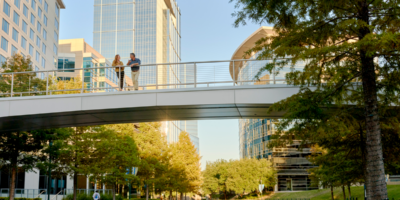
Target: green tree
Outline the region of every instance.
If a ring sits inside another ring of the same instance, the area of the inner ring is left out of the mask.
[[[119,135],[113,127],[106,126],[96,127],[96,131],[94,139],[94,151],[91,155],[90,164],[87,169],[93,175],[93,179],[98,180],[102,183],[112,186],[113,196],[113,200],[115,200],[116,189],[116,185],[120,184],[124,185],[136,179],[135,175],[127,173],[133,167],[139,164],[137,147],[133,138],[126,133],[120,133]]]
[[[296,129],[314,120],[318,120],[327,115],[322,114],[323,108],[340,107],[347,103],[353,104],[355,108],[364,110],[364,129],[366,133],[365,144],[365,157],[364,174],[368,199],[387,199],[387,193],[382,148],[381,120],[380,116],[387,111],[389,105],[398,105],[399,80],[399,24],[400,10],[398,1],[368,0],[341,1],[291,0],[230,0],[235,2],[240,11],[233,13],[237,18],[234,25],[245,24],[248,19],[260,23],[266,22],[273,24],[276,31],[275,35],[266,37],[257,42],[255,47],[248,52],[261,50],[260,58],[274,60],[263,69],[270,72],[274,71],[278,72],[284,67],[289,66],[293,67],[296,63],[306,61],[304,71],[293,71],[286,74],[287,84],[302,86],[298,94],[275,105],[271,110],[287,110],[288,112],[283,121],[293,123]],[[349,106],[347,109],[354,109]]]
[[[62,140],[54,141],[55,147],[59,150],[57,155],[52,154],[53,163],[47,163],[47,166],[42,169],[47,169],[49,164],[54,174],[55,173],[65,173],[69,175],[73,178],[73,199],[76,200],[77,196],[78,175],[82,174],[87,176],[91,174],[89,167],[92,163],[91,162],[91,158],[95,150],[94,144],[95,140],[96,127],[85,126],[87,127],[78,127],[68,128],[65,130],[69,132],[68,137]]]
[[[228,161],[222,160],[218,160],[213,163],[207,163],[206,169],[203,173],[204,182],[202,186],[204,192],[211,194],[222,191],[225,193],[225,199],[227,192],[232,191],[237,194],[241,194],[246,191],[250,192],[254,191],[258,191],[258,187],[261,183],[265,185],[265,188],[273,187],[276,182],[276,172],[272,166],[272,162],[265,159],[243,159],[239,160],[232,160]]]
[[[48,158],[45,152],[51,152],[52,149],[45,148],[46,144],[49,140],[57,139],[65,135],[64,129],[47,129],[45,130],[40,130],[25,132],[5,132],[1,134],[0,141],[0,151],[1,165],[2,169],[11,171],[11,177],[9,185],[9,196],[10,200],[14,200],[15,189],[16,183],[16,174],[19,167],[26,171],[30,171],[39,163]]]
[[[130,133],[132,137],[136,143],[138,150],[138,156],[140,161],[138,165],[138,173],[137,175],[140,180],[139,185],[144,185],[147,200],[149,197],[149,188],[164,180],[163,172],[165,172],[166,166],[165,154],[168,152],[168,147],[166,139],[163,135],[161,131],[161,123],[157,122],[150,123],[130,124],[121,130],[131,130],[125,133]]]
[[[42,80],[38,78],[37,73],[33,72],[32,63],[30,57],[24,58],[21,54],[17,53],[7,59],[7,61],[2,63],[0,71],[3,73],[24,72],[28,73],[17,73],[13,75],[9,74],[1,74],[0,79],[0,93],[6,93],[1,96],[6,97],[10,97],[11,91],[16,95],[21,96],[29,96],[33,94],[37,95],[41,95],[45,93],[46,89],[46,80]]]
[[[183,199],[183,193],[193,192],[194,193],[198,193],[202,183],[201,175],[200,160],[201,158],[192,142],[191,142],[189,134],[186,132],[181,132],[179,136],[178,142],[170,145],[171,149],[171,154],[170,161],[171,169],[166,173],[170,173],[172,177],[174,177],[176,185],[173,189],[179,192]]]

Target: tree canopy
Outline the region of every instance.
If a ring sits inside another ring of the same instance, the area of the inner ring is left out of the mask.
[[[285,75],[287,83],[301,88],[299,93],[275,104],[270,110],[288,111],[280,125],[280,130],[291,129],[292,138],[311,139],[315,137],[329,139],[329,135],[322,132],[328,129],[322,128],[320,132],[316,131],[308,132],[311,127],[315,130],[325,125],[317,122],[321,120],[326,122],[341,114],[338,110],[345,110],[350,120],[356,118],[350,113],[356,110],[361,110],[361,127],[365,134],[363,145],[364,153],[364,176],[368,199],[387,199],[387,191],[385,181],[384,159],[382,149],[382,119],[395,122],[394,126],[398,126],[396,109],[399,104],[400,74],[399,59],[400,41],[399,24],[400,10],[398,1],[370,0],[338,1],[318,0],[230,0],[236,3],[237,12],[233,14],[236,18],[234,25],[238,26],[248,21],[273,24],[276,34],[262,38],[246,53],[261,52],[257,59],[269,59],[273,60],[262,69],[271,73],[277,73],[284,68],[292,68],[290,72]],[[294,65],[301,62],[305,62],[304,71],[295,71]],[[335,114],[331,115],[327,111],[337,109]],[[350,127],[342,126],[343,130]],[[316,133],[323,133],[320,137]]]

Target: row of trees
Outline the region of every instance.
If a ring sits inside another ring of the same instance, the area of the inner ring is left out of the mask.
[[[177,143],[168,145],[166,139],[162,136],[160,123],[142,123],[137,125],[129,124],[82,127],[22,132],[3,133],[0,142],[1,168],[6,169],[11,169],[10,194],[10,199],[14,199],[15,182],[17,169],[22,168],[26,171],[32,171],[35,167],[46,171],[50,166],[53,176],[60,174],[66,174],[74,178],[74,200],[77,195],[78,175],[89,176],[91,181],[102,183],[112,187],[114,200],[117,186],[125,186],[129,183],[137,186],[138,190],[145,187],[146,198],[149,198],[149,191],[161,194],[165,191],[172,193],[174,191],[181,193],[198,192],[201,184],[200,157],[186,132],[182,132]],[[133,167],[139,167],[137,176],[127,173]],[[51,156],[51,162],[48,161]]]
[[[10,132],[2,133],[0,140],[0,164],[3,169],[11,169],[10,194],[10,199],[14,200],[14,192],[17,169],[22,168],[26,171],[32,171],[35,167],[46,171],[51,167],[53,175],[62,174],[67,174],[74,178],[74,199],[76,199],[78,175],[89,176],[91,180],[112,186],[114,199],[117,186],[123,186],[130,183],[140,188],[145,188],[147,199],[150,191],[160,193],[168,190],[171,195],[173,191],[178,192],[182,195],[189,192],[198,192],[201,184],[200,157],[186,132],[181,132],[178,143],[168,144],[162,132],[160,123],[143,123],[138,125],[130,124],[80,127],[17,132]],[[53,77],[49,77],[48,82],[39,78],[36,73],[32,72],[32,65],[29,57],[25,58],[19,54],[15,54],[6,62],[2,63],[1,69],[2,73],[19,72],[29,72],[27,73],[10,75],[4,73],[0,78],[0,92],[9,96],[12,87],[13,92],[32,92],[22,94],[22,96],[31,95],[40,95],[39,91],[46,91],[46,84],[50,85],[50,90],[79,89],[82,85],[82,81],[78,79],[67,81],[58,80]],[[137,177],[126,172],[133,167],[139,167]],[[76,90],[67,93],[77,93],[81,92]],[[61,92],[53,92],[57,94]]]
[[[233,192],[237,194],[242,194],[246,192],[258,192],[259,184],[264,184],[266,188],[271,188],[275,185],[276,181],[276,172],[273,167],[271,162],[265,159],[242,159],[240,160],[232,160],[228,161],[224,160],[218,160],[214,162],[207,162],[206,168],[203,172],[204,182],[202,186],[203,192],[206,194],[214,194],[224,192],[225,198],[226,199],[227,192]]]

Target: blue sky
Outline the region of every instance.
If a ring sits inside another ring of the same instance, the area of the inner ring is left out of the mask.
[[[199,1],[187,0],[178,0],[178,4],[181,10],[182,18],[182,40],[182,62],[197,61],[224,60],[229,60],[234,52],[245,39],[262,25],[249,23],[248,25],[235,28],[233,26],[234,19],[231,15],[234,11],[234,4],[229,2],[229,0],[203,0]],[[202,158],[202,167],[204,168],[206,161],[214,161],[221,158],[226,159],[239,159],[239,153],[238,120],[204,120],[199,122],[200,149]],[[93,0],[64,0],[67,9],[61,11],[60,34],[60,39],[84,38],[86,42],[93,46]]]

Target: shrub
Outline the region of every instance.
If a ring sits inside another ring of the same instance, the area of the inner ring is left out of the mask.
[[[16,200],[43,200],[40,198],[13,198]],[[7,200],[10,198],[8,197],[0,197],[0,200]]]

